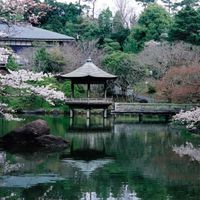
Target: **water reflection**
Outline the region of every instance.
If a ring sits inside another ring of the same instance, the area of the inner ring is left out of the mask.
[[[173,127],[167,124],[112,123],[112,120],[107,122],[106,129],[102,124],[102,119],[95,118],[91,120],[90,128],[86,127],[85,119],[80,118],[75,122],[75,126],[71,129],[69,120],[65,117],[52,117],[44,116],[51,128],[52,132],[72,142],[72,147],[64,152],[51,154],[44,154],[40,152],[33,154],[11,154],[7,152],[0,152],[0,198],[10,195],[10,199],[14,199],[11,197],[11,191],[15,193],[15,198],[37,199],[45,196],[46,199],[67,199],[71,200],[82,199],[90,199],[94,200],[98,199],[113,200],[119,199],[124,200],[131,199],[136,200],[140,199],[149,200],[176,199],[178,200],[199,199],[200,193],[200,167],[199,163],[190,160],[187,156],[180,157],[171,149],[175,145],[180,146],[187,141],[192,143],[194,147],[199,145],[199,139],[185,133],[181,133],[180,128]],[[5,122],[2,135],[10,130],[11,122]],[[25,123],[33,119],[27,117]],[[22,124],[14,124],[18,126]]]
[[[39,175],[26,175],[26,174],[22,176],[2,176],[0,179],[0,187],[13,188],[13,187],[18,188],[18,187],[23,188],[28,188],[33,186],[36,185],[44,183],[54,183],[59,180],[63,180],[64,179],[54,174],[49,174],[43,175],[45,174]]]
[[[86,175],[87,179],[96,169],[100,168],[103,168],[103,166],[113,161],[114,160],[108,159],[101,159],[89,161],[80,160],[76,160],[64,159],[65,160],[61,160],[67,165],[69,165],[73,167],[74,168],[78,168],[82,173]]]
[[[109,197],[105,199],[108,200],[140,200],[140,198],[138,198],[136,193],[134,192],[136,191],[132,191],[132,192],[129,190],[128,185],[123,185],[120,190],[120,196],[116,198],[112,193],[111,191],[109,195]],[[103,198],[98,197],[97,193],[95,192],[86,192],[82,194],[81,200],[100,200]]]
[[[94,131],[96,132],[109,130],[110,131],[112,127],[113,118],[106,118],[95,116],[97,117],[90,118],[86,118],[82,116],[76,116],[78,117],[70,118],[69,129],[69,130],[74,131],[72,130],[78,131],[82,131],[87,132],[85,131],[94,132]]]

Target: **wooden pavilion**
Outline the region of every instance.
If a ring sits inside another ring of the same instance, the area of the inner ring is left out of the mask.
[[[87,118],[90,118],[90,113],[91,109],[103,109],[104,111],[104,116],[106,119],[107,115],[107,111],[108,107],[112,104],[112,99],[107,98],[107,81],[110,80],[115,80],[117,77],[104,71],[96,66],[92,61],[89,57],[86,62],[86,63],[77,69],[67,74],[59,76],[63,79],[67,79],[71,81],[71,98],[67,99],[66,102],[70,109],[70,117],[74,117],[74,109],[86,109],[87,111]],[[91,84],[103,84],[104,86],[104,97],[102,98],[91,98]],[[74,85],[77,84],[86,84],[87,86],[87,98],[76,98],[74,95]]]

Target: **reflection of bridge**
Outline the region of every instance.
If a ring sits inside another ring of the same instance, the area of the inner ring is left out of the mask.
[[[115,103],[114,106],[114,110],[113,108],[112,114],[138,114],[139,116],[139,121],[142,121],[142,116],[145,115],[156,115],[165,116],[166,118],[166,120],[173,115],[181,111],[182,110],[186,111],[198,106],[200,106],[200,105],[188,104],[180,104],[162,103]]]

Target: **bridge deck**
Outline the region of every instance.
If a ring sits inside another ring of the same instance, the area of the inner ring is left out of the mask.
[[[121,114],[125,113],[134,114],[139,114],[164,115],[172,115],[181,111],[182,110],[189,110],[193,108],[194,107],[200,106],[200,105],[188,104],[179,104],[161,103],[116,103],[114,104],[114,108],[112,111],[113,114]]]

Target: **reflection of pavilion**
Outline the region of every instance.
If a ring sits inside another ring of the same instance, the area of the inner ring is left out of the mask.
[[[67,74],[59,76],[61,77],[59,78],[66,79],[67,79],[71,81],[71,98],[66,100],[66,104],[70,107],[70,117],[74,117],[74,109],[86,109],[87,111],[87,118],[90,118],[90,110],[93,109],[103,109],[104,111],[104,116],[106,119],[107,115],[107,111],[108,107],[112,104],[112,100],[107,98],[107,81],[110,80],[115,80],[117,77],[104,71],[96,66],[94,63],[92,63],[91,59],[88,59],[84,65],[73,71]],[[104,86],[104,97],[102,98],[91,98],[91,87],[90,89],[91,84],[103,84]],[[87,86],[87,98],[75,98],[74,93],[74,85],[77,84],[86,84]]]
[[[101,118],[97,116],[93,116],[92,118],[82,118],[79,116],[71,118],[70,119],[69,130],[71,131],[78,132],[80,131],[85,132],[89,131],[90,132],[107,132],[111,130],[112,128],[112,123],[111,119],[107,118]]]
[[[95,160],[107,158],[111,158],[110,157],[106,152],[104,140],[102,137],[98,138],[98,134],[96,138],[96,134],[88,134],[84,135],[80,134],[73,137],[71,144],[70,151],[71,152],[61,156],[61,158],[65,158],[69,159],[80,160],[90,161]]]
[[[73,149],[73,143],[69,154],[62,155],[62,160],[64,163],[76,168],[78,168],[81,172],[87,176],[88,176],[94,171],[99,168],[101,168],[105,165],[113,161],[113,159],[107,155],[105,151],[105,147],[104,146],[102,150],[98,150],[93,148],[84,147],[86,148]]]
[[[71,166],[74,168],[78,168],[81,172],[87,176],[88,176],[94,171],[99,168],[101,168],[105,165],[113,161],[112,157],[106,153],[105,140],[110,137],[111,137],[111,132],[109,131],[102,131],[98,132],[92,131],[93,132],[86,130],[88,131],[84,133],[82,132],[77,132],[69,133],[68,135],[72,142],[71,143],[70,152],[61,156],[62,161],[66,164]]]
[[[63,161],[64,163],[76,168],[77,168],[84,174],[88,177],[97,169],[101,168],[105,165],[112,162],[114,160],[110,159],[100,159],[96,160],[88,161],[87,162],[83,160],[77,160],[67,159],[63,159]]]

